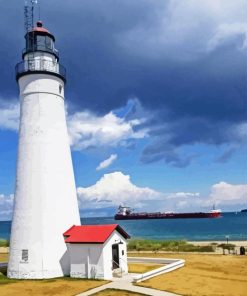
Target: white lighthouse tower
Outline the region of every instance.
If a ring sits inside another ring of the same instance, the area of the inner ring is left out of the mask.
[[[20,103],[21,107],[20,116],[19,141],[14,209],[11,232],[10,253],[8,268],[8,278],[22,278],[34,279],[58,277],[69,274],[69,258],[63,235],[64,231],[74,225],[80,225],[80,221],[71,155],[67,131],[64,103],[64,87],[66,80],[66,72],[59,62],[59,52],[54,48],[55,37],[48,30],[43,27],[42,22],[37,22],[37,26],[28,31],[25,36],[26,46],[22,55],[22,61],[16,67],[16,76],[20,90]]]

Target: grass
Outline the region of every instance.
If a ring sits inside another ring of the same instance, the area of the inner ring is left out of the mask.
[[[1,239],[0,240],[0,247],[9,247],[9,240]]]
[[[198,246],[191,244],[184,240],[170,240],[172,241],[164,240],[131,240],[128,244],[128,251],[151,251],[156,252],[161,251],[182,252],[214,252],[215,250],[215,245],[212,244],[204,246]]]
[[[73,279],[68,277],[52,279],[42,280],[23,280],[9,279],[4,275],[0,273],[0,296],[18,295],[33,296],[44,296],[42,295],[51,296],[55,295],[64,296],[68,296],[75,295],[88,290],[102,285],[107,283],[107,281],[96,280],[78,279]]]
[[[185,267],[153,278],[138,284],[140,286],[168,291],[182,295],[187,296],[246,296],[247,280],[247,271],[246,267],[247,263],[247,256],[226,255],[194,254],[180,254],[149,254],[149,257],[155,257],[180,258],[186,260]],[[132,256],[144,257],[147,254],[135,253],[137,254],[128,254]]]
[[[124,290],[116,289],[105,289],[105,290],[94,294],[91,296],[142,296],[146,294],[135,293],[137,292],[132,292]]]
[[[129,273],[144,273],[158,268],[163,266],[165,265],[160,264],[144,263],[146,264],[140,263],[130,263],[129,265],[128,263]]]

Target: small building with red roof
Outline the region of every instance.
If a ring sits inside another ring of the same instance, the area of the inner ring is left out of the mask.
[[[130,237],[124,230],[122,227],[117,224],[111,224],[107,225],[91,225],[73,226],[64,233],[64,238],[67,245],[70,257],[70,276],[80,278],[93,278],[110,280],[115,275],[119,276],[128,273],[127,256],[127,241]]]

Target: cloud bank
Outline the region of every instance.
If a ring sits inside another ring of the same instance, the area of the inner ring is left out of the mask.
[[[142,139],[148,136],[148,128],[141,127],[145,119],[143,118],[133,118],[120,117],[113,113],[112,111],[104,115],[97,115],[88,111],[81,112],[77,112],[67,115],[67,123],[71,146],[73,150],[81,151],[92,148],[126,146],[130,140],[135,140]],[[20,107],[18,101],[12,101],[7,104],[6,102],[0,101],[0,129],[3,129],[17,132],[19,127],[19,117]],[[113,155],[111,161],[116,160]]]
[[[77,191],[79,207],[84,217],[91,216],[112,216],[120,204],[132,207],[139,211],[158,211],[162,212],[171,211],[180,212],[209,211],[215,205],[225,211],[240,210],[247,207],[247,184],[231,184],[224,182],[220,182],[211,186],[210,190],[210,194],[206,197],[201,196],[199,192],[178,192],[170,193],[160,192],[148,187],[139,187],[132,182],[130,176],[126,175],[119,171],[113,173],[105,174],[94,184],[88,187],[78,187]],[[11,219],[13,203],[13,195],[7,196],[0,193],[0,220],[7,220]]]
[[[78,196],[81,207],[86,206],[86,207],[97,208],[107,206],[116,206],[120,204],[128,204],[137,206],[146,200],[152,200],[160,198],[161,194],[152,189],[145,187],[139,187],[133,184],[130,179],[130,175],[125,175],[121,172],[113,172],[115,173],[106,174],[98,181],[93,185],[87,188],[79,187],[77,189]]]

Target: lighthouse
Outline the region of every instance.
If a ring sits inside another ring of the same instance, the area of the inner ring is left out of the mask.
[[[60,64],[59,53],[55,48],[55,38],[40,21],[25,34],[26,45],[22,55],[22,61],[16,65],[16,78],[18,82],[20,91],[20,120],[15,195],[10,244],[10,256],[8,266],[8,277],[22,279],[37,279],[59,277],[69,274],[69,256],[63,235],[64,231],[75,225],[80,225],[80,221],[71,155],[67,130],[64,101],[64,89],[66,81],[66,69]]]

